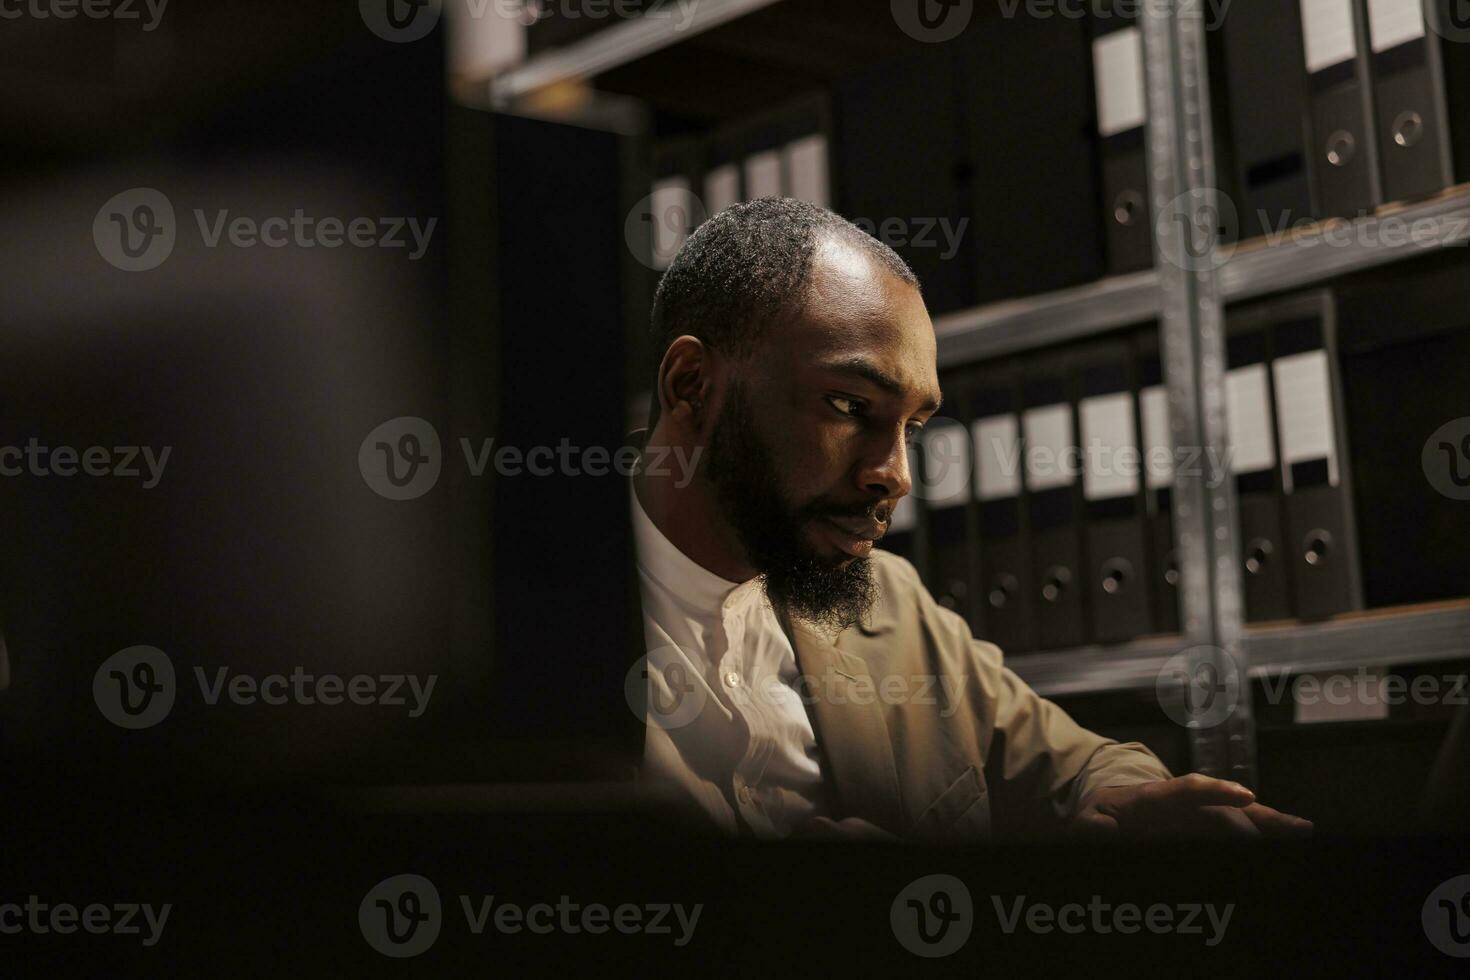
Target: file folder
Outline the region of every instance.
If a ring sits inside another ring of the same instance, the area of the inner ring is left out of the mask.
[[[1371,110],[1372,95],[1368,60],[1362,38],[1366,32],[1359,0],[1299,0],[1304,47],[1303,52],[1311,96],[1311,111],[1317,210],[1320,216],[1353,217],[1380,204],[1377,156]]]
[[[1145,506],[1150,559],[1148,569],[1152,612],[1151,633],[1176,634],[1181,631],[1180,600],[1180,574],[1175,541],[1173,516],[1174,448],[1171,434],[1168,395],[1164,381],[1158,326],[1152,324],[1137,335],[1137,369],[1139,436],[1144,455]]]
[[[1010,652],[1034,650],[1030,554],[1024,507],[1023,448],[1021,439],[1019,374],[1015,361],[982,364],[971,389],[969,402],[975,471],[973,481],[978,521],[979,594],[976,601],[983,637]]]
[[[1220,29],[1220,77],[1225,90],[1224,113],[1217,113],[1217,123],[1228,126],[1229,139],[1216,142],[1230,162],[1228,169],[1235,190],[1241,239],[1288,230],[1293,224],[1316,216],[1312,200],[1311,133],[1311,102],[1303,60],[1303,21],[1296,0],[1232,0]]]
[[[1230,459],[1228,469],[1236,482],[1242,552],[1242,577],[1246,619],[1252,622],[1290,619],[1294,609],[1289,590],[1289,554],[1286,547],[1283,505],[1269,354],[1269,312],[1255,311],[1230,311],[1227,315],[1227,346],[1226,401]]]
[[[1397,201],[1425,196],[1454,183],[1443,67],[1437,37],[1427,30],[1422,0],[1367,0],[1367,17],[1372,58],[1378,141],[1384,200]]]
[[[959,613],[972,622],[972,533],[970,507],[972,477],[971,442],[968,428],[961,422],[950,419],[930,421],[920,438],[924,482],[920,495],[927,511],[927,526],[930,590],[940,604]]]
[[[1293,582],[1298,619],[1319,620],[1362,607],[1362,589],[1347,456],[1344,450],[1342,399],[1337,364],[1332,296],[1328,291],[1318,291],[1289,298],[1271,306],[1274,315],[1280,318],[1273,328],[1272,373],[1276,399]]]
[[[1105,231],[1108,271],[1117,274],[1153,267],[1153,255],[1145,140],[1147,113],[1142,32],[1135,19],[1116,12],[1109,16],[1093,18],[1092,54],[1097,130],[1100,143],[1102,187],[1102,218]]]
[[[1150,632],[1151,606],[1138,422],[1135,411],[1134,357],[1132,347],[1126,338],[1099,343],[1079,352],[1081,396],[1078,406],[1083,462],[1083,488],[1088,591],[1090,598],[1092,641],[1115,644]]]
[[[1032,584],[1037,646],[1041,649],[1071,648],[1084,644],[1086,615],[1081,542],[1080,448],[1078,443],[1071,355],[1063,351],[1028,356],[1024,365],[1022,426],[1026,503],[1032,554]]]

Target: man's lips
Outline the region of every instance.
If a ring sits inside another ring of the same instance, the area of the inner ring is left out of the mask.
[[[824,517],[821,522],[830,529],[830,538],[841,551],[855,558],[867,557],[872,551],[875,543],[884,533],[886,526],[867,518],[854,518]]]

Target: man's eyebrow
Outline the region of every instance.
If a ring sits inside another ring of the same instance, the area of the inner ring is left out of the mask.
[[[829,361],[822,364],[823,369],[833,372],[851,374],[862,378],[896,397],[901,397],[906,394],[906,390],[902,384],[867,358],[860,356],[853,356]],[[920,407],[920,411],[937,412],[942,402],[942,392],[927,399]]]

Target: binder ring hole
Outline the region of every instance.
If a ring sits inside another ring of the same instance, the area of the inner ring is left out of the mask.
[[[1113,216],[1116,222],[1124,226],[1130,226],[1136,223],[1143,209],[1144,203],[1142,196],[1133,190],[1126,190],[1119,194],[1115,200]]]
[[[1394,141],[1400,147],[1412,147],[1420,141],[1423,135],[1423,121],[1420,114],[1411,109],[1402,113],[1395,119],[1392,129]]]
[[[1164,574],[1164,579],[1167,584],[1172,587],[1177,587],[1181,578],[1176,554],[1172,552],[1167,554],[1166,563],[1166,568]]]
[[[1047,572],[1041,592],[1044,600],[1050,603],[1058,602],[1065,588],[1071,583],[1071,574],[1068,569],[1059,566],[1051,569]]]
[[[1253,575],[1258,575],[1262,574],[1274,550],[1270,541],[1262,538],[1253,540],[1248,546],[1245,564],[1246,570]]]
[[[1354,158],[1356,149],[1356,141],[1352,134],[1345,130],[1337,130],[1328,137],[1326,156],[1329,163],[1335,167],[1344,167]]]
[[[1018,589],[1018,583],[1013,575],[1003,575],[995,581],[987,597],[990,605],[997,609],[1004,608],[1008,603],[1010,598]]]
[[[1318,529],[1311,532],[1306,538],[1304,550],[1304,560],[1310,565],[1316,566],[1322,563],[1325,559],[1332,543],[1332,536],[1328,531]]]
[[[1106,562],[1103,567],[1104,575],[1101,584],[1102,590],[1109,595],[1116,595],[1122,592],[1132,572],[1132,565],[1125,559],[1118,558]]]

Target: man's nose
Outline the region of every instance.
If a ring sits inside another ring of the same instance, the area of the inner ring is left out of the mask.
[[[912,487],[912,477],[907,443],[901,429],[895,438],[884,438],[872,447],[872,455],[864,464],[859,474],[859,483],[864,491],[890,499],[895,499],[907,495]]]

